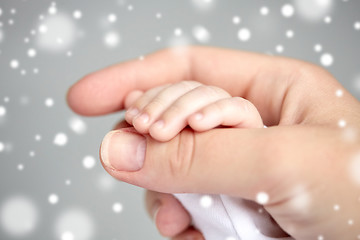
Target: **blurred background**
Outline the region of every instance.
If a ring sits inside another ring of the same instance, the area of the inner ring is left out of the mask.
[[[109,116],[89,118],[78,116],[67,107],[65,97],[68,88],[84,75],[112,64],[135,58],[141,59],[147,54],[163,48],[186,44],[207,45],[253,51],[267,54],[288,56],[311,62],[325,67],[355,96],[360,100],[360,0],[283,0],[277,1],[255,0],[250,1],[232,0],[162,0],[146,1],[134,0],[80,1],[60,0],[56,1],[40,0],[0,0],[0,239],[49,239],[72,240],[103,239],[163,239],[145,212],[142,189],[116,181],[106,174],[98,159],[98,151],[102,138],[124,115],[120,112]],[[341,97],[344,92],[334,92],[334,97]]]

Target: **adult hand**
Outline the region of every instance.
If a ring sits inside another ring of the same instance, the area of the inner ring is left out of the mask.
[[[296,239],[356,239],[360,234],[360,143],[357,135],[360,124],[360,103],[345,90],[329,73],[318,67],[296,60],[236,51],[208,48],[194,47],[181,51],[166,50],[146,57],[144,61],[134,61],[113,66],[87,76],[82,79],[69,90],[68,101],[73,110],[84,115],[99,115],[114,112],[124,108],[124,98],[128,92],[135,89],[146,90],[158,85],[184,80],[193,80],[223,88],[233,96],[240,96],[252,102],[259,110],[267,129],[216,129],[200,134],[186,129],[169,142],[163,143],[155,141],[148,136],[143,136],[135,133],[130,129],[113,131],[106,136],[101,146],[101,158],[105,169],[117,179],[155,191],[167,193],[187,192],[225,194],[256,201],[262,201],[265,208],[285,231]],[[183,214],[182,229],[186,228],[190,221],[184,209],[179,208],[179,203],[165,203],[161,208],[170,206],[178,214]],[[183,230],[173,229],[166,235],[175,235]]]

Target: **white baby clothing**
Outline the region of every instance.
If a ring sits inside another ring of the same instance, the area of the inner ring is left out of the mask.
[[[200,194],[175,194],[175,196],[183,205],[188,211],[192,217],[194,227],[201,231],[206,240],[290,240],[294,238],[281,236],[285,236],[279,227],[261,205],[247,200],[231,197],[224,195],[207,195],[205,196],[211,200],[210,204],[202,205],[201,202],[204,195]]]

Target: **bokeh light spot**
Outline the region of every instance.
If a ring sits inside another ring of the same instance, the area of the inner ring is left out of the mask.
[[[5,201],[2,205],[1,210],[1,224],[3,229],[10,235],[16,237],[21,237],[28,236],[35,229],[38,222],[38,212],[36,207],[32,201],[26,197],[20,196],[14,196]]]
[[[81,209],[68,209],[61,214],[57,219],[55,225],[55,231],[58,238],[64,238],[64,233],[68,233],[65,235],[70,236],[70,232],[73,236],[73,240],[87,240],[91,239],[94,234],[95,228],[94,220],[89,214],[88,212]]]
[[[240,41],[245,42],[249,41],[251,37],[251,33],[249,29],[247,28],[241,28],[238,32],[238,38]]]
[[[39,25],[38,29],[41,34],[37,34],[37,43],[39,48],[45,50],[53,52],[57,52],[62,51],[70,47],[75,42],[76,28],[75,24],[72,18],[67,15],[63,14],[57,14],[55,15],[51,15],[44,19],[44,21]]]
[[[204,208],[210,208],[213,204],[213,199],[212,197],[208,195],[205,195],[201,197],[200,200],[200,205]]]

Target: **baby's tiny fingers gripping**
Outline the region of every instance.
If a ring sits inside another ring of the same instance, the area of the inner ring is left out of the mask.
[[[221,99],[217,101],[206,106],[196,113],[192,114],[188,119],[188,123],[194,130],[199,131],[206,131],[221,125],[225,126],[229,126],[239,128],[263,128],[263,122],[261,117],[258,111],[254,105],[246,99],[239,97],[233,97],[231,98]]]
[[[132,123],[136,130],[142,133],[148,133],[149,128],[153,122],[157,120],[160,115],[179,98],[181,97],[195,88],[202,85],[201,83],[193,81],[183,81],[170,85],[165,86],[159,91],[152,95],[152,98],[144,97],[141,98],[134,104],[141,113],[132,119]],[[148,93],[146,92],[144,96]]]
[[[211,86],[200,85],[180,97],[169,106],[161,115],[156,122],[150,126],[149,131],[150,135],[154,138],[160,141],[167,141],[174,137],[188,124],[187,120],[190,115],[208,105],[221,99],[225,99],[231,97],[229,93],[222,89],[217,87]]]
[[[156,87],[149,90],[144,93],[144,92],[137,90],[130,92],[127,96],[125,100],[125,107],[128,109],[125,114],[125,119],[129,124],[133,125],[133,119],[141,112],[142,108],[148,104],[160,91],[164,89],[168,85],[163,85]]]

